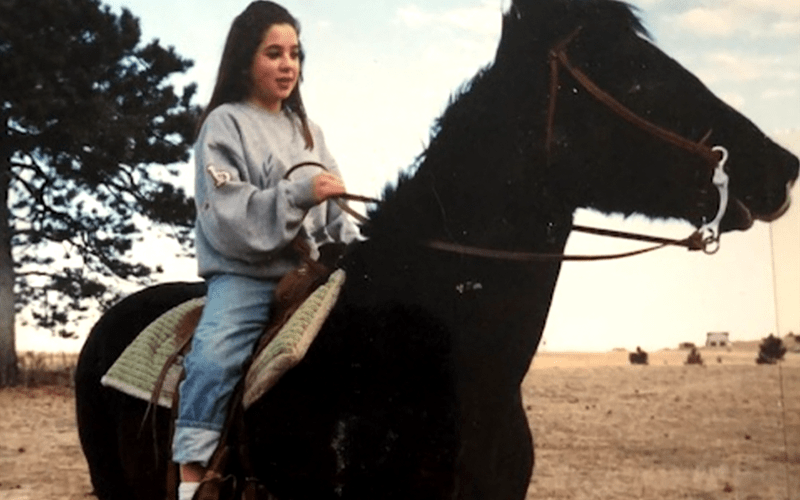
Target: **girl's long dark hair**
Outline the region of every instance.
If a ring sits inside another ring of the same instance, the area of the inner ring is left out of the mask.
[[[292,26],[300,37],[300,23],[283,7],[273,2],[259,0],[251,3],[232,23],[225,45],[215,86],[209,103],[200,117],[196,131],[196,136],[209,114],[220,105],[233,102],[245,101],[251,95],[251,67],[253,58],[267,31],[275,24],[287,24]],[[307,149],[313,149],[314,143],[299,88],[299,84],[302,79],[302,65],[305,57],[301,46],[300,57],[301,72],[298,83],[288,98],[283,101],[283,110],[294,113],[299,117]]]

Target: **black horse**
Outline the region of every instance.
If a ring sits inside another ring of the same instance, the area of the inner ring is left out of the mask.
[[[731,200],[722,223],[723,230],[746,229],[754,219],[771,220],[787,208],[787,187],[798,175],[798,159],[769,140],[756,126],[714,96],[699,80],[654,46],[629,6],[612,0],[515,0],[506,14],[495,62],[479,73],[453,101],[435,126],[429,147],[384,198],[363,229],[368,241],[351,246],[342,262],[348,277],[337,306],[305,359],[244,414],[256,478],[278,499],[524,499],[533,466],[533,445],[520,394],[520,384],[537,349],[560,268],[559,261],[521,262],[430,247],[431,241],[502,250],[561,254],[572,227],[575,208],[687,220],[697,226],[714,217],[721,197],[711,183],[709,156],[632,119],[589,91],[564,65],[549,63],[561,48],[570,65],[581,69],[594,84],[642,118],[676,136],[727,148]],[[93,329],[82,352],[76,377],[80,434],[97,494],[102,499],[162,499],[168,455],[168,412],[159,413],[155,446],[150,431],[139,432],[145,404],[99,386],[98,380],[125,346],[147,322],[181,300],[204,293],[199,285],[171,284],[142,291],[112,308]]]

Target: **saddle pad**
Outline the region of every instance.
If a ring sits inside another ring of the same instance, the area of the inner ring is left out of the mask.
[[[313,292],[254,360],[246,376],[244,400],[245,409],[273,387],[283,374],[294,366],[303,358],[336,301],[345,279],[344,270],[337,270],[329,277],[328,281]],[[101,379],[102,384],[149,402],[162,368],[176,349],[175,330],[186,314],[203,305],[205,298],[188,301],[163,314],[140,333]],[[170,408],[182,373],[182,359],[180,356],[167,373],[158,402],[159,406]]]
[[[243,403],[244,409],[248,408],[278,382],[281,377],[304,357],[336,302],[345,279],[345,272],[340,269],[331,274],[327,282],[316,289],[291,317],[274,338],[254,359],[246,376]]]
[[[144,329],[125,350],[101,379],[101,384],[121,391],[127,394],[146,401],[150,400],[160,373],[168,359],[176,351],[176,329],[187,314],[204,305],[206,298],[196,298],[180,304],[163,314]],[[167,373],[158,402],[160,406],[171,408],[173,399],[182,371],[180,357]]]

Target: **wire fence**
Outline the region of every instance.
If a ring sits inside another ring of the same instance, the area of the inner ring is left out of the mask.
[[[25,387],[51,386],[74,387],[74,375],[78,357],[78,353],[57,353],[23,352],[18,354],[19,385]]]

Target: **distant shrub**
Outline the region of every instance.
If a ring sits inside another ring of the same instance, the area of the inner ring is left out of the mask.
[[[701,355],[696,347],[692,347],[691,351],[688,355],[685,364],[690,365],[705,365]]]
[[[767,338],[763,339],[760,345],[758,357],[756,359],[756,364],[774,364],[783,359],[787,351],[782,340],[780,338],[770,334]]]
[[[630,364],[648,365],[648,353],[641,349],[641,347],[637,347],[637,351],[635,352],[629,353],[629,360]]]
[[[692,342],[681,342],[679,345],[679,349],[684,350],[688,350],[695,349],[696,345]]]

